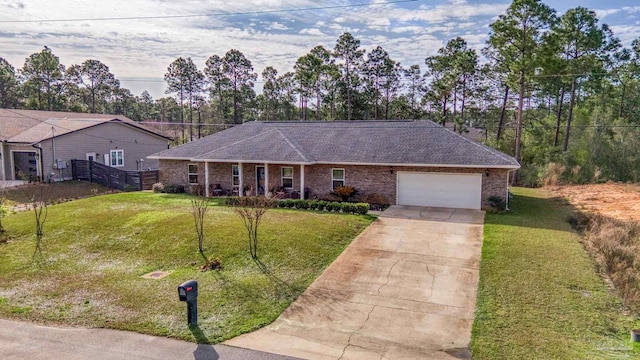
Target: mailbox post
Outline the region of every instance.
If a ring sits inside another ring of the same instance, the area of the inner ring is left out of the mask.
[[[194,280],[189,280],[178,286],[178,290],[179,300],[187,303],[188,325],[197,325],[197,305],[198,287],[198,283]]]

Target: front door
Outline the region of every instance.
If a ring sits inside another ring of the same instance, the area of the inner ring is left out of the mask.
[[[256,169],[256,195],[264,195],[265,193],[264,184],[265,186],[265,167],[263,166],[257,166]]]

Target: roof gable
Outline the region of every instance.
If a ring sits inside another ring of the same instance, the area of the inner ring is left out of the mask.
[[[482,144],[470,140],[431,121],[421,120],[419,121],[360,121],[338,122],[253,122],[234,127],[193,142],[152,155],[156,158],[178,159],[182,158],[198,161],[238,161],[292,163],[308,164],[319,163],[349,164],[422,165],[474,167],[494,167],[517,168],[518,164],[512,157]]]
[[[0,139],[4,141],[20,143],[35,143],[55,136],[59,136],[95,126],[105,123],[114,122],[120,123],[168,140],[171,139],[141,126],[132,120],[121,115],[79,113],[29,110],[0,109]]]

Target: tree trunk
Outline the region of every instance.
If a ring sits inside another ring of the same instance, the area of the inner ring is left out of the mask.
[[[321,108],[320,110],[321,104],[321,92],[319,84],[317,84],[316,89],[316,120],[319,121],[321,120]]]
[[[618,118],[622,118],[623,114],[624,99],[626,94],[626,84],[623,82],[621,82],[622,87],[621,90],[621,97],[620,102]]]
[[[346,74],[347,82],[346,80],[347,87],[346,91],[347,95],[347,120],[351,120],[351,103],[350,84],[350,80],[349,63],[348,59],[345,58],[346,70]]]
[[[466,97],[466,75],[463,79],[462,87],[462,91],[461,110],[460,114],[461,118],[461,124],[464,124],[464,113]]]
[[[237,86],[237,80],[234,80],[233,90],[234,108],[234,116],[233,114],[234,120],[234,124],[238,124],[239,122],[238,109],[238,105]]]
[[[502,104],[501,114],[499,122],[496,136],[496,140],[500,140],[501,137],[505,119],[506,112],[506,108],[508,101],[508,97],[510,89],[508,85],[505,85],[505,92],[503,100],[503,106]]]
[[[554,139],[554,147],[558,146],[561,117],[562,109],[563,107],[565,90],[564,87],[562,87],[560,96],[558,102],[558,106],[556,118],[555,136]]]
[[[441,124],[443,127],[446,126],[447,108],[447,98],[446,94],[443,98],[443,111]]]
[[[523,121],[524,94],[525,92],[524,85],[525,87],[525,75],[523,71],[520,72],[519,87],[519,94],[516,127],[515,152],[515,158],[520,164],[521,152],[521,137]],[[518,184],[518,169],[514,173],[512,180],[512,185]]]
[[[574,77],[572,81],[571,91],[571,95],[568,113],[568,115],[565,134],[563,147],[563,151],[567,152],[569,142],[570,134],[570,130],[572,118],[573,110],[575,102],[576,84],[576,78]]]

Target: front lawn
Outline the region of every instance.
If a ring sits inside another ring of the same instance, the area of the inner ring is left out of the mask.
[[[574,232],[567,220],[573,210],[564,200],[551,198],[540,189],[514,189],[515,195],[511,205],[512,211],[506,214],[486,214],[476,313],[472,334],[472,351],[474,359],[591,359],[636,358],[639,353],[634,351],[629,341],[630,330],[639,327],[640,323],[622,314],[621,304],[596,272],[594,265],[581,244],[579,235]]]
[[[262,270],[249,256],[246,232],[232,208],[216,203],[212,204],[206,217],[205,232],[205,252],[210,258],[220,257],[223,267],[221,271],[200,272],[199,267],[204,261],[198,252],[189,196],[138,192],[104,195],[51,206],[44,230],[43,259],[34,263],[32,258],[35,241],[33,212],[10,214],[3,222],[11,238],[8,244],[0,244],[0,317],[66,325],[123,329],[202,342],[218,342],[258,328],[271,322],[335,259],[351,240],[372,221],[372,217],[276,209],[269,210],[261,223],[258,254],[263,265]],[[177,285],[192,278],[199,282],[199,328],[192,331],[186,326],[186,304],[178,301]],[[171,271],[170,275],[161,279],[145,279],[140,276],[155,270]]]

